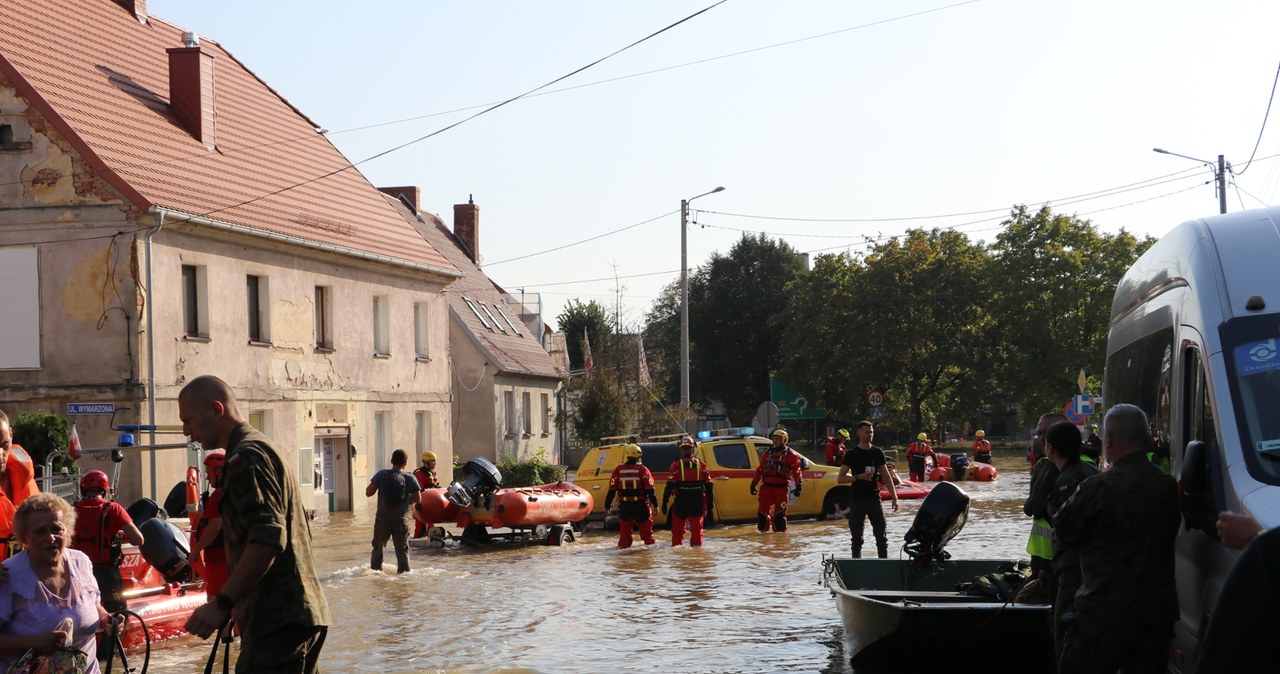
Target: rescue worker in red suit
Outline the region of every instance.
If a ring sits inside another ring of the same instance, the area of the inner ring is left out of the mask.
[[[76,521],[71,546],[87,555],[92,563],[93,574],[100,589],[102,607],[114,614],[127,608],[123,595],[123,582],[120,567],[123,560],[122,539],[134,545],[141,546],[145,539],[126,511],[119,503],[109,499],[110,487],[108,476],[102,470],[92,470],[85,474],[80,481],[81,498],[75,503]],[[98,659],[110,658],[113,644],[106,639],[101,639],[98,645]]]
[[[0,544],[0,562],[17,552],[19,545],[13,535],[13,518],[18,506],[29,496],[40,492],[34,480],[35,472],[31,458],[21,446],[12,442],[12,430],[7,415],[0,409]]]
[[[628,444],[624,451],[626,462],[616,467],[611,475],[604,505],[606,512],[611,512],[613,500],[617,496],[620,502],[618,508],[620,535],[618,548],[630,548],[633,541],[632,530],[638,528],[640,536],[646,545],[654,545],[652,508],[658,505],[652,474],[647,467],[641,465],[642,450],[638,445]]]
[[[206,594],[216,596],[228,579],[229,574],[222,532],[222,520],[220,511],[223,494],[223,479],[226,455],[222,452],[210,452],[205,458],[206,475],[214,490],[204,499],[201,517],[195,533],[195,541],[191,550],[191,557],[200,555],[203,561],[203,577],[206,583]]]
[[[787,530],[786,510],[788,501],[788,482],[794,481],[792,494],[798,497],[801,493],[803,484],[801,456],[787,445],[790,436],[784,429],[776,429],[771,435],[773,446],[764,452],[750,486],[750,494],[759,496],[758,527],[759,532],[767,532],[771,528],[779,533]]]
[[[694,439],[686,435],[679,440],[681,458],[670,466],[668,479],[664,489],[662,514],[670,514],[673,547],[681,547],[686,523],[690,532],[690,545],[696,547],[702,545],[704,516],[712,501],[713,489],[710,473],[703,462],[693,456],[695,447]],[[674,508],[670,508],[673,495],[675,499]]]
[[[428,489],[442,488],[435,470],[437,463],[437,455],[431,451],[425,451],[420,454],[421,465],[412,472],[418,483],[421,491]],[[433,524],[424,522],[415,517],[415,528],[413,538],[421,538],[425,536],[427,531]]]
[[[980,463],[991,464],[991,442],[985,438],[985,431],[980,429],[975,432],[975,440],[972,447],[974,455],[974,461]]]
[[[838,466],[842,464],[846,449],[845,445],[851,436],[847,429],[839,429],[835,436],[829,437],[826,444],[825,451],[826,464],[832,466]]]
[[[923,432],[918,434],[917,440],[909,444],[906,453],[909,469],[910,479],[923,482],[926,478],[926,463],[927,457],[935,457],[935,466],[936,462],[934,451],[927,440],[927,435]]]

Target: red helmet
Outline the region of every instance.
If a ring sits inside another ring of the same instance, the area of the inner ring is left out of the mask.
[[[82,491],[90,489],[98,489],[106,493],[110,491],[109,479],[105,472],[98,470],[93,470],[84,474],[80,482],[80,488]]]
[[[225,454],[221,452],[214,452],[206,455],[204,459],[204,464],[210,479],[216,482],[221,479],[225,463]]]

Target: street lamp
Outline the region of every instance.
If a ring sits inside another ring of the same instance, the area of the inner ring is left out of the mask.
[[[1154,152],[1160,153],[1200,162],[1215,170],[1215,175],[1217,182],[1217,188],[1219,199],[1220,213],[1224,215],[1227,211],[1226,184],[1226,171],[1229,165],[1221,154],[1217,156],[1216,169],[1213,162],[1172,152],[1159,148],[1153,148]]]
[[[681,406],[687,410],[690,406],[689,343],[688,285],[687,244],[687,228],[690,202],[698,198],[723,191],[724,186],[719,186],[710,191],[681,201],[681,267],[680,342]]]

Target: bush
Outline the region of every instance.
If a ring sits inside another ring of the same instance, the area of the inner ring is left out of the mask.
[[[519,487],[534,486],[562,481],[565,475],[565,467],[547,463],[545,451],[539,450],[532,458],[524,460],[518,460],[508,455],[503,455],[495,465],[503,475],[503,487]]]
[[[65,451],[69,442],[71,433],[71,424],[61,416],[46,412],[22,412],[15,421],[11,419],[13,442],[22,446],[29,453],[35,466],[43,466],[48,454],[55,450]],[[54,467],[55,471],[64,466],[70,467],[73,463],[69,456],[64,455],[55,460]]]

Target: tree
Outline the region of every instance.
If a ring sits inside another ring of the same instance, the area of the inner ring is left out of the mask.
[[[628,434],[632,431],[637,419],[637,401],[635,396],[617,376],[611,376],[609,372],[593,372],[574,379],[571,388],[575,390],[575,403],[570,419],[576,437],[586,441],[593,442],[603,437]]]
[[[54,451],[66,451],[71,433],[71,424],[64,418],[56,414],[45,412],[23,412],[15,419],[11,419],[12,441],[26,449],[35,465],[43,465],[49,454]],[[72,465],[72,460],[64,454],[55,461],[55,468]]]
[[[583,335],[587,335],[594,352],[609,349],[608,340],[612,339],[616,329],[608,311],[601,305],[593,300],[585,304],[574,298],[557,317],[557,322],[565,337],[571,370],[583,369]]]

